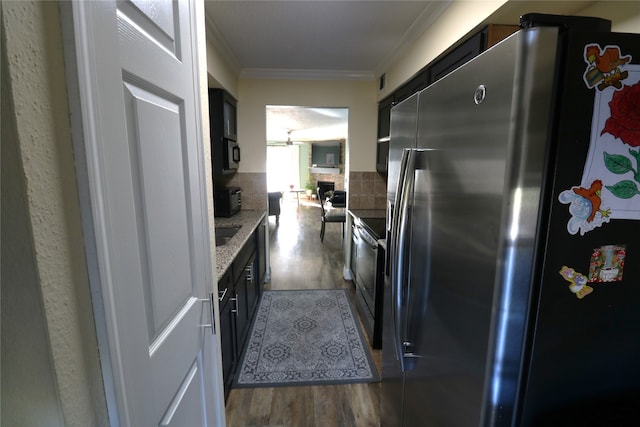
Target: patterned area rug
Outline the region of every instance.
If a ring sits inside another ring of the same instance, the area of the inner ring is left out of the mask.
[[[308,290],[264,291],[239,372],[236,376],[234,387],[321,385],[378,381],[377,373],[353,309],[345,290]]]

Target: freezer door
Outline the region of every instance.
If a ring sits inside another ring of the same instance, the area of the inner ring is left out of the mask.
[[[411,321],[404,341],[413,363],[405,373],[403,425],[466,426],[491,425],[496,404],[510,416],[510,409],[503,406],[513,404],[521,354],[524,320],[532,267],[531,256],[536,225],[554,70],[556,29],[533,29],[519,32],[420,93],[416,169],[413,174],[415,192],[412,201],[411,267],[407,316]],[[514,386],[506,392],[505,383]],[[542,56],[541,45],[547,50]]]
[[[395,200],[402,152],[404,148],[415,148],[416,144],[417,120],[418,92],[393,107],[391,111],[389,153],[388,164],[387,199],[393,204]]]
[[[387,271],[385,275],[385,286],[383,300],[382,367],[382,377],[381,420],[383,426],[397,426],[401,425],[403,381],[403,375],[401,363],[397,349],[398,338],[395,333],[397,313],[391,286],[391,279]],[[396,195],[401,166],[401,159],[405,148],[415,148],[417,132],[417,116],[418,94],[416,93],[392,108],[391,115],[387,190],[387,220],[389,260],[397,259],[392,232],[395,228],[393,211],[395,207]]]

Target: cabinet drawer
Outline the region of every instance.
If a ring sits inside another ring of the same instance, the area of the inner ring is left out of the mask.
[[[238,254],[236,258],[233,262],[233,269],[234,283],[238,281],[245,273],[245,269],[250,259],[255,251],[255,239],[249,239],[241,250]]]

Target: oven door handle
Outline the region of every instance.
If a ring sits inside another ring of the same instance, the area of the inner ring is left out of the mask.
[[[376,239],[372,236],[362,226],[358,225],[356,225],[358,237],[365,241],[368,244],[373,248],[371,249],[377,249],[378,244]]]

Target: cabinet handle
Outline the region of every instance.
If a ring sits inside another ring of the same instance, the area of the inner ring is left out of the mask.
[[[212,291],[209,295],[209,298],[204,298],[198,299],[203,302],[208,302],[210,305],[210,324],[206,324],[200,326],[202,327],[209,328],[211,328],[212,334],[215,334],[215,316],[214,295]],[[226,293],[226,288],[225,291]]]
[[[245,270],[246,275],[245,276],[247,281],[253,282],[253,265],[250,265],[246,267]]]
[[[225,288],[224,291],[218,291],[219,295],[218,299],[220,303],[221,302],[224,300],[224,299],[228,290],[228,288]],[[222,292],[221,296],[220,293],[220,292]]]
[[[233,302],[233,307],[231,311],[231,312],[236,314],[236,316],[238,316],[239,312],[237,301],[237,294],[234,294],[234,296],[230,298],[230,301]]]

